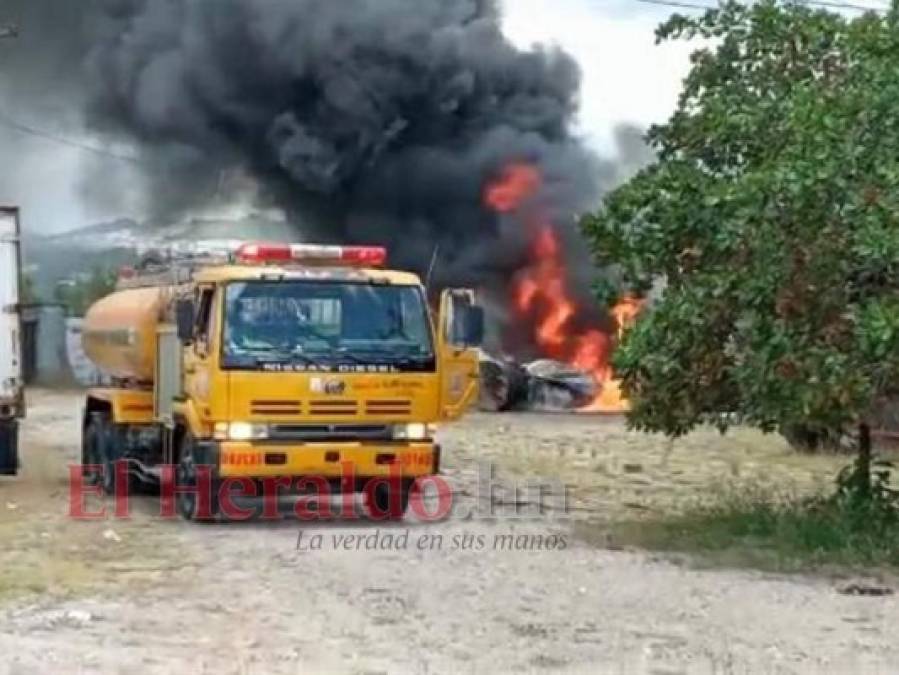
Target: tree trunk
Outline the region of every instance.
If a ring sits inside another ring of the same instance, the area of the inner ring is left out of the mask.
[[[856,469],[859,493],[865,497],[869,497],[871,493],[871,441],[870,426],[866,423],[859,424],[859,437],[857,467]]]

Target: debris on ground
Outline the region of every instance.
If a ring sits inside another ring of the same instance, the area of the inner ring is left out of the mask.
[[[514,409],[523,401],[527,400],[527,389],[528,373],[511,357],[495,357],[481,350],[480,355],[480,398],[479,405],[480,409],[489,412],[501,412]]]
[[[549,359],[540,359],[523,364],[508,356],[497,357],[481,351],[480,369],[481,381],[480,409],[489,412],[498,412],[514,410],[527,410],[548,412],[577,410],[591,403],[597,395],[597,384],[592,374],[565,363]]]
[[[878,583],[862,582],[853,582],[837,589],[839,594],[848,595],[874,597],[880,597],[893,595],[895,591],[891,588]]]

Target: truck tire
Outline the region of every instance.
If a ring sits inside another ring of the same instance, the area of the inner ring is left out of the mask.
[[[404,519],[408,507],[413,481],[403,480],[400,489],[399,510],[392,509],[393,505],[391,499],[391,487],[383,482],[379,482],[372,491],[368,493],[369,513],[378,515],[389,520],[399,521]]]
[[[82,470],[85,482],[91,485],[98,485],[102,487],[104,493],[109,494],[114,493],[114,484],[109,472],[107,453],[105,447],[106,440],[104,436],[106,433],[104,419],[96,415],[88,422],[83,431],[82,442]]]
[[[16,420],[5,420],[0,422],[0,475],[5,475],[9,476],[16,475],[18,470],[18,424]]]
[[[198,487],[199,483],[197,467],[194,454],[194,441],[190,433],[185,433],[180,443],[178,464],[176,474],[176,486],[183,488],[188,488],[193,491],[178,491],[176,495],[176,508],[180,516],[186,521],[206,521],[211,522],[218,519],[220,510],[219,505],[219,497],[220,481],[213,479],[211,487],[210,501],[208,513],[202,513],[198,496]]]
[[[100,471],[90,470],[84,470],[85,481],[92,485],[99,485],[107,496],[114,496],[116,492],[116,461],[121,458],[121,453],[118,447],[119,441],[118,430],[105,415],[95,415],[88,423],[83,433],[82,448],[82,466],[98,466],[102,467]],[[132,481],[129,475],[126,488],[129,494],[132,490]]]

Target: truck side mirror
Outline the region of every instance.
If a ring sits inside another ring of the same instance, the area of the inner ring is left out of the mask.
[[[467,349],[480,346],[484,340],[485,328],[485,316],[483,308],[475,304],[475,295],[473,291],[468,289],[445,289],[441,295],[440,314],[440,330],[444,344],[460,349]]]
[[[189,299],[177,299],[175,310],[177,334],[179,341],[185,344],[192,342],[195,317],[195,308],[193,300]]]
[[[462,341],[466,347],[478,347],[482,345],[484,339],[485,329],[485,313],[482,307],[475,305],[471,305],[463,308],[460,316],[461,324]]]

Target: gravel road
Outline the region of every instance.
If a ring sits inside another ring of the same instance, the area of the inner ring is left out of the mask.
[[[390,526],[366,521],[301,524],[295,520],[199,525],[159,519],[153,497],[136,499],[130,520],[72,521],[67,515],[67,465],[77,459],[79,394],[36,390],[24,432],[24,475],[0,484],[0,673],[173,673],[277,673],[618,672],[891,672],[899,661],[899,645],[892,632],[899,623],[899,603],[895,596],[863,597],[839,594],[837,580],[821,577],[783,576],[747,571],[701,569],[642,553],[603,550],[575,536],[574,524],[631,512],[654,512],[669,500],[726,475],[800,475],[809,485],[830,472],[832,459],[809,459],[799,471],[776,441],[738,432],[724,451],[717,436],[699,434],[683,449],[627,433],[618,419],[534,415],[502,416],[475,415],[444,432],[445,474],[457,500],[453,517],[435,524],[414,519]],[[482,506],[483,460],[496,464],[495,485],[523,484],[528,477],[554,478],[569,486],[571,518],[558,517],[558,507],[528,519],[510,518],[511,503],[533,507],[535,500],[498,489],[492,495],[502,513],[491,519],[462,517]],[[684,473],[701,448],[706,479]]]

